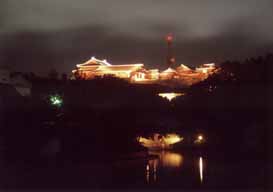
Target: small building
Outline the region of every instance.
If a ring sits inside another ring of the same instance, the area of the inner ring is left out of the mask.
[[[208,74],[208,75],[212,73],[213,73],[216,68],[214,63],[209,63],[211,64],[204,64],[199,67],[196,68],[195,71],[201,73]]]

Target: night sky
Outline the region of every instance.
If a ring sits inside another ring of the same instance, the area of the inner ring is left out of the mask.
[[[33,71],[38,74],[47,74],[50,69],[54,68],[61,72],[69,73],[77,63],[81,63],[87,60],[92,56],[108,60],[111,64],[143,63],[149,68],[165,68],[166,47],[163,36],[172,31],[175,37],[174,50],[178,64],[182,63],[191,66],[195,66],[203,63],[212,62],[218,63],[227,59],[244,59],[251,56],[262,55],[273,50],[273,0],[159,0],[155,1],[143,0],[44,0],[5,0],[0,2],[0,65],[5,65],[19,71]]]

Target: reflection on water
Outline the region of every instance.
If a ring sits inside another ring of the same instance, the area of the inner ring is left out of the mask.
[[[175,167],[173,168],[181,167],[183,162],[183,156],[181,154],[167,151],[161,151],[157,152],[149,152],[150,155],[156,155],[159,157],[156,159],[149,160],[149,164],[151,165],[152,163],[153,167],[158,167],[159,164],[164,167]]]
[[[149,168],[149,164],[147,164],[146,167],[146,180],[148,184],[149,182],[150,175]]]
[[[153,164],[151,162],[151,165],[153,165],[153,169],[151,171],[153,174],[153,181],[155,182],[157,178],[157,164]],[[150,165],[150,161],[146,166],[146,180],[148,184],[150,181],[150,167],[149,163]]]
[[[156,170],[153,175],[153,178],[156,183],[157,175]]]
[[[156,155],[159,157],[154,159],[149,160],[146,166],[146,180],[148,184],[150,182],[150,178],[151,172],[153,175],[153,181],[156,182],[157,178],[157,172],[159,167],[172,168],[178,168],[182,166],[183,161],[183,157],[181,154],[167,151],[158,151],[154,152],[149,152],[150,155]]]
[[[199,159],[199,168],[200,180],[202,184],[203,181],[203,159],[201,156]]]
[[[183,166],[183,164],[184,158],[182,154],[169,151],[152,151],[154,152],[149,152],[150,155],[156,155],[157,157],[158,158],[148,160],[148,161],[146,165],[146,182],[148,183],[152,182],[156,182],[159,176],[158,173],[167,168],[169,170],[174,170],[179,171],[179,174],[183,175],[184,171],[179,169]],[[193,167],[198,167],[199,174],[198,181],[199,179],[201,183],[203,183],[204,171],[204,162],[203,157],[199,157],[197,162],[193,159],[192,158],[190,165],[191,163]]]

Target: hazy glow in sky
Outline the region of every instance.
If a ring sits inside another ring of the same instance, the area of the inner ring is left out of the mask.
[[[136,36],[149,37],[154,37],[168,31],[175,31],[175,33],[182,36],[197,37],[212,36],[221,33],[228,28],[228,26],[236,23],[241,24],[248,30],[254,31],[258,35],[262,36],[272,34],[273,27],[271,19],[273,16],[273,1],[269,0],[195,0],[192,1],[184,0],[169,1],[163,0],[151,1],[153,0],[140,0],[136,1],[120,0],[111,1],[107,0],[56,0],[8,0],[5,6],[4,13],[4,20],[2,28],[5,31],[36,30],[43,30],[47,31],[56,30],[61,30],[67,28],[74,28],[92,25],[105,27],[115,33],[124,33]]]
[[[33,38],[36,46],[42,44],[46,55],[50,54],[52,66],[67,72],[73,64],[68,62],[81,62],[92,54],[98,55],[117,62],[136,62],[140,61],[152,66],[161,65],[164,61],[164,44],[160,42],[166,33],[173,32],[175,36],[177,57],[181,62],[194,65],[200,62],[220,60],[240,55],[244,57],[261,52],[273,45],[273,27],[272,23],[273,13],[273,0],[267,0],[163,0],[137,0],[133,1],[127,0],[20,0],[9,0],[1,4],[1,14],[0,49],[4,53],[0,57],[0,62],[7,62],[6,52],[10,56],[16,52],[16,41],[23,42],[22,37],[17,35],[24,33],[24,42],[18,45],[33,44]],[[32,54],[26,53],[22,55],[26,61]],[[121,40],[120,51],[113,50]],[[238,55],[230,52],[235,49],[239,49]],[[40,68],[40,67],[32,65],[30,60],[29,68]],[[207,49],[217,49],[214,53]],[[162,57],[151,58],[156,55],[162,55]],[[68,53],[67,60],[63,59]],[[158,46],[163,46],[160,50]],[[142,46],[143,51],[139,50]],[[33,33],[28,35],[25,33]]]

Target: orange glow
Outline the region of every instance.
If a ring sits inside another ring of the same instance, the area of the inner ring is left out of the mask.
[[[184,93],[175,93],[171,92],[173,93],[160,93],[157,95],[163,98],[165,98],[169,101],[172,101],[174,98],[185,95]]]
[[[168,68],[168,69],[162,72],[163,73],[175,73],[177,71],[171,68]]]
[[[165,149],[169,148],[173,145],[177,143],[182,141],[183,139],[184,138],[176,134],[167,134],[166,136],[162,136],[159,134],[154,134],[154,138],[147,138],[149,139],[142,137],[138,137],[137,139],[140,144],[145,147],[149,149]]]
[[[183,163],[183,157],[180,153],[176,153],[168,151],[151,151],[147,152],[151,155],[153,155],[157,156],[157,158],[148,160],[148,164],[147,162],[145,173],[146,173],[146,180],[148,184],[150,181],[150,176],[153,175],[153,182],[156,182],[158,178],[159,174],[158,176],[157,173],[160,172],[160,167],[175,168],[175,169],[180,168],[182,167]],[[147,169],[147,167],[153,168],[154,169]]]
[[[164,137],[164,141],[169,144],[174,144],[181,141],[183,139],[181,137],[175,134],[168,134],[166,135],[168,136]]]
[[[188,71],[192,71],[192,69],[191,69],[187,66],[183,64],[181,64],[177,69],[177,70]]]
[[[203,74],[204,73],[207,73],[209,71],[206,69],[202,69]]]
[[[199,144],[206,142],[205,141],[205,140],[203,135],[199,134],[194,142],[194,143]]]
[[[163,155],[162,158],[162,164],[167,167],[179,167],[181,166],[183,161],[183,157],[180,154],[176,153],[171,153],[165,152],[167,153]]]
[[[72,70],[73,75],[72,79],[76,79],[76,75],[83,79],[92,79],[96,77],[104,77],[105,75],[109,75],[128,80],[129,82],[134,83],[155,83],[160,84],[167,80],[175,80],[177,82],[187,86],[197,83],[204,80],[210,75],[217,72],[219,68],[216,68],[214,63],[204,64],[194,70],[190,69],[190,68],[183,64],[175,69],[169,68],[160,72],[156,69],[148,70],[144,68],[144,64],[140,63],[133,64],[115,65],[110,64],[106,59],[100,60],[92,56],[89,60],[81,64],[77,64],[75,70]],[[167,39],[172,40],[172,36],[168,34]],[[173,63],[175,62],[175,58],[170,58],[171,62]]]
[[[210,63],[208,64],[204,64],[199,67],[196,68],[195,71],[200,73],[200,72],[205,74],[209,74],[214,73],[214,72],[216,69],[215,65],[214,63]]]
[[[165,167],[181,167],[183,163],[183,156],[181,154],[168,151],[150,151],[149,154],[154,155],[155,155],[159,156],[159,160],[157,159],[149,160],[149,164],[152,166],[153,165],[157,167],[158,165],[159,164],[160,164]]]
[[[136,73],[133,77],[134,81],[141,81],[145,80],[145,74],[140,72],[138,73]]]

